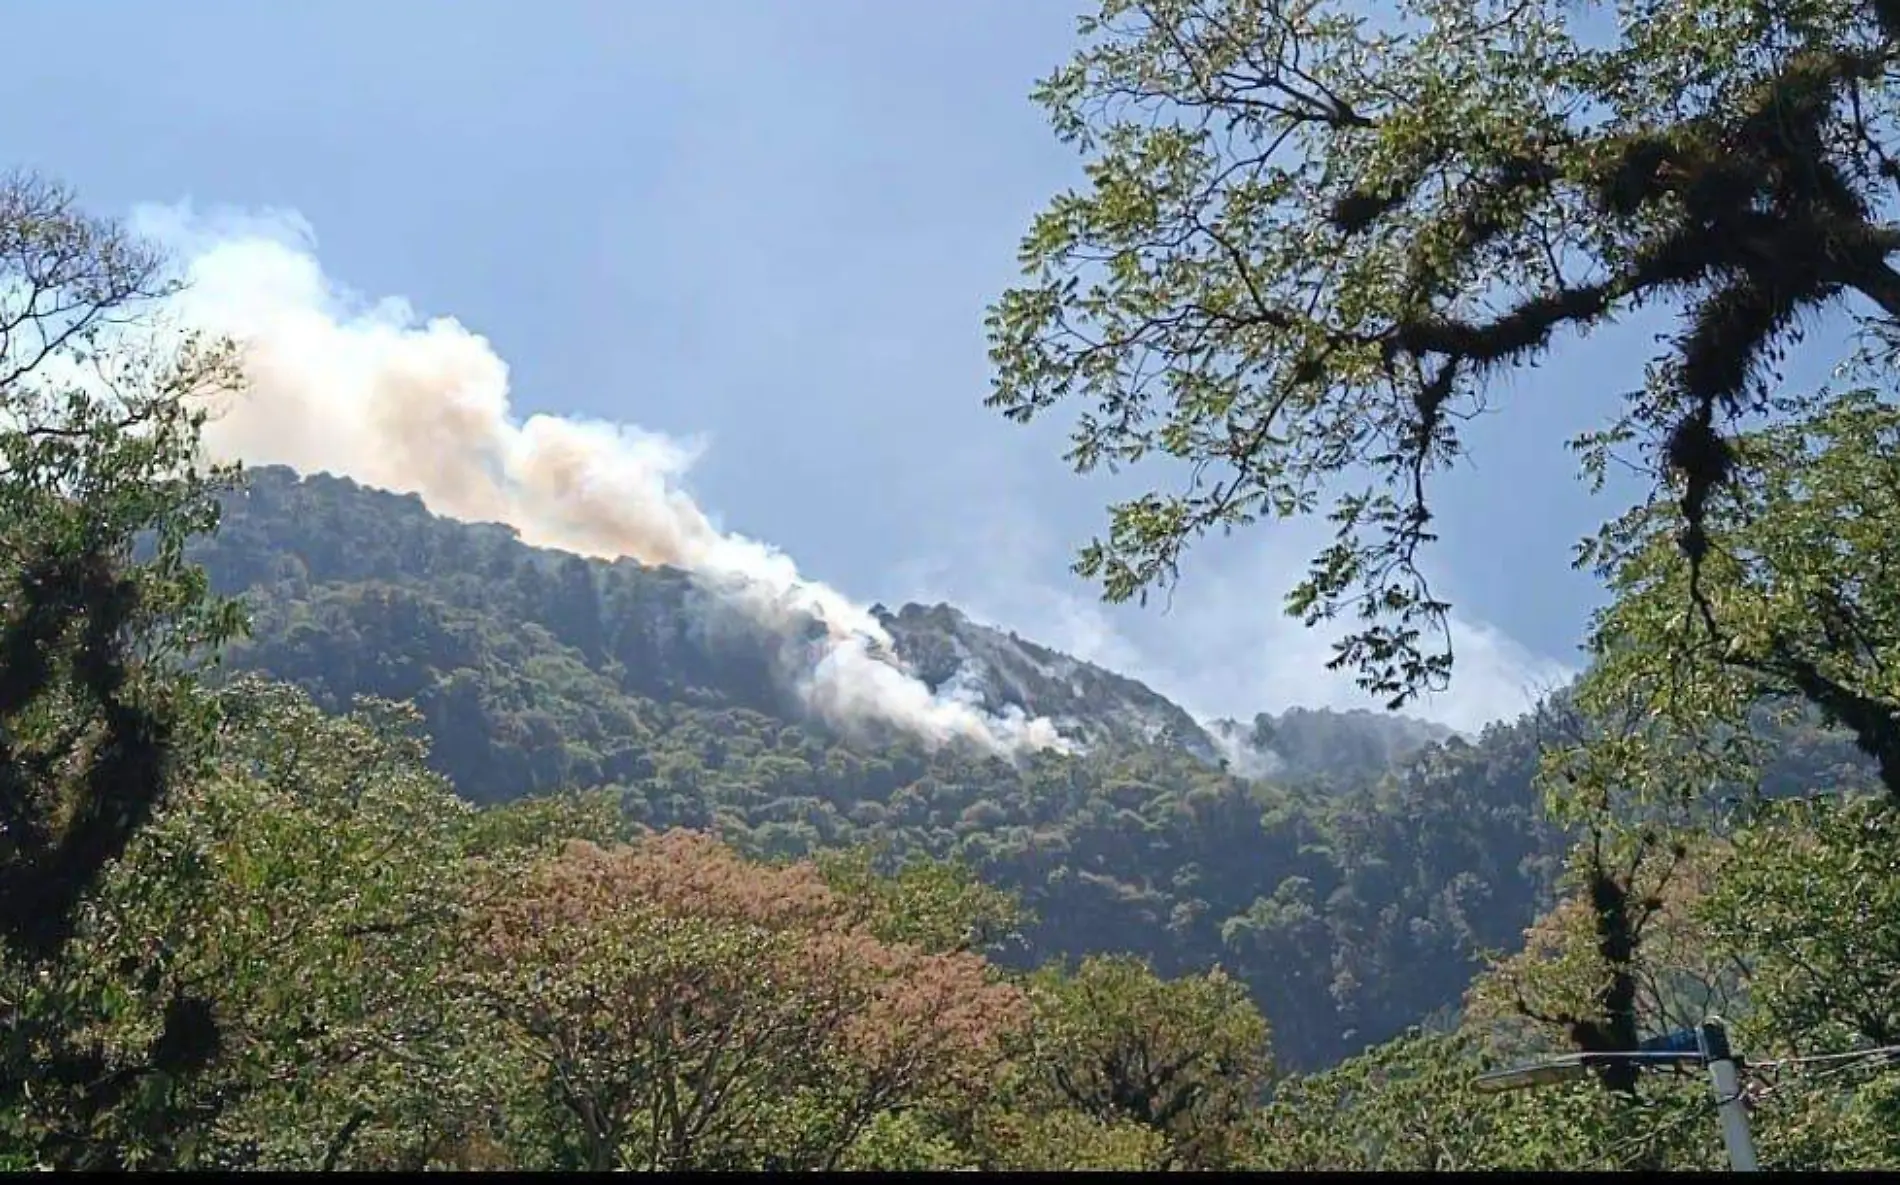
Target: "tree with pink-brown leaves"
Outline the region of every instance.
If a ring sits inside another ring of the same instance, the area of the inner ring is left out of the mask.
[[[577,841],[526,868],[523,879],[484,912],[474,934],[484,995],[536,1067],[562,1160],[589,1169],[825,1168],[837,1165],[878,1115],[975,1091],[1002,1053],[1001,1039],[1026,1018],[1020,990],[998,981],[984,959],[972,953],[935,953],[875,936],[813,866],[750,864],[711,837],[675,831],[612,850]]]

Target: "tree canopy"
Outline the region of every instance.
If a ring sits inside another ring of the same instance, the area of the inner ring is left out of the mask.
[[[1463,452],[1460,423],[1485,405],[1502,377],[1631,310],[1656,303],[1676,311],[1681,326],[1645,368],[1627,375],[1624,413],[1585,442],[1598,472],[1609,449],[1636,447],[1676,505],[1679,543],[1693,565],[1707,554],[1710,496],[1738,476],[1730,437],[1737,423],[1778,409],[1774,367],[1814,313],[1840,304],[1884,323],[1900,314],[1899,227],[1883,219],[1896,173],[1892,74],[1900,49],[1900,14],[1889,4],[1839,0],[1578,3],[1573,0],[1405,0],[1377,18],[1326,0],[1107,0],[1081,23],[1082,48],[1035,91],[1058,134],[1085,154],[1088,183],[1054,198],[1021,245],[1026,282],[1003,295],[990,314],[996,407],[1018,421],[1074,406],[1073,463],[1080,470],[1162,456],[1181,463],[1185,488],[1147,493],[1114,507],[1108,532],[1081,552],[1078,569],[1120,600],[1175,577],[1183,551],[1198,535],[1262,519],[1323,514],[1337,530],[1287,604],[1310,623],[1346,612],[1358,619],[1334,659],[1396,705],[1449,676],[1448,608],[1421,573],[1420,550],[1434,538],[1430,479]]]
[[[1746,479],[1728,483],[1708,504],[1703,562],[1693,568],[1673,543],[1673,508],[1654,500],[1607,525],[1582,553],[1604,577],[1615,599],[1596,619],[1591,644],[1600,657],[1579,688],[1580,703],[1600,716],[1634,708],[1675,738],[1691,741],[1714,760],[1749,737],[1748,716],[1762,705],[1806,701],[1851,732],[1891,795],[1900,796],[1900,689],[1894,674],[1900,610],[1894,591],[1900,517],[1893,491],[1900,487],[1900,412],[1874,388],[1857,387],[1822,399],[1797,417],[1738,436],[1731,447],[1734,470]],[[1629,784],[1639,782],[1640,751],[1598,749],[1609,761],[1596,776]],[[1740,754],[1745,765],[1760,763],[1757,754]]]
[[[86,898],[203,754],[210,716],[183,668],[237,629],[236,607],[211,595],[202,570],[183,559],[186,540],[216,525],[219,472],[198,467],[196,398],[229,388],[236,378],[224,346],[166,333],[155,303],[168,292],[158,259],[115,224],[82,212],[68,191],[29,175],[0,177],[0,902],[0,961],[19,973],[0,987],[0,1112],[20,1102],[29,1082],[79,1098],[80,1129],[53,1123],[32,1137],[54,1162],[69,1167],[124,1167],[123,1150],[88,1141],[82,1131],[150,1082],[186,1076],[207,1064],[219,1038],[202,995],[173,992],[141,1058],[109,1069],[109,1057],[54,1011],[21,1011],[70,944]]]

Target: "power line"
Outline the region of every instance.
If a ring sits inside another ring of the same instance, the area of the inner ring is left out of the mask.
[[[1719,1115],[1732,1169],[1753,1172],[1758,1166],[1747,1117],[1749,1107],[1799,1084],[1804,1085],[1841,1074],[1900,1061],[1900,1044],[1838,1053],[1802,1055],[1745,1064],[1732,1053],[1721,1019],[1712,1016],[1696,1029],[1677,1030],[1643,1041],[1639,1050],[1570,1054],[1479,1075],[1473,1085],[1485,1092],[1522,1090],[1573,1079],[1598,1066],[1620,1063],[1648,1069],[1683,1069],[1692,1064],[1707,1068],[1715,1084],[1716,1098],[1692,1107],[1669,1122],[1595,1155],[1590,1167],[1604,1167],[1650,1147],[1713,1112]],[[1779,1081],[1783,1069],[1798,1071],[1787,1083]]]
[[[1791,1089],[1866,1068],[1873,1062],[1883,1066],[1900,1059],[1900,1044],[1844,1053],[1801,1056],[1748,1064],[1746,1071],[1757,1076],[1763,1071],[1826,1064],[1825,1069],[1802,1073],[1784,1082],[1779,1081],[1752,1095],[1745,1091],[1722,1098],[1701,1101],[1672,1121],[1602,1151],[1587,1168],[1619,1167],[1627,1158],[1663,1141],[1695,1121],[1706,1118],[1733,1102],[1759,1103]]]
[[[1825,1063],[1836,1063],[1824,1069],[1803,1072],[1785,1082],[1776,1081],[1754,1097],[1756,1101],[1770,1098],[1784,1091],[1873,1066],[1877,1068],[1889,1066],[1900,1057],[1900,1046],[1886,1046],[1841,1054],[1819,1055],[1787,1059],[1762,1064],[1761,1068],[1774,1068]]]
[[[1751,1068],[1780,1070],[1780,1068],[1842,1061],[1855,1061],[1879,1057],[1893,1058],[1900,1055],[1900,1045],[1884,1046],[1841,1053],[1807,1055],[1749,1063]]]

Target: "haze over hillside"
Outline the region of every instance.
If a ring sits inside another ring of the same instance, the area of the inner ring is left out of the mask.
[[[921,687],[936,702],[963,704],[990,719],[1045,719],[1064,744],[1176,747],[1208,765],[1227,765],[1243,777],[1281,773],[1300,779],[1330,774],[1364,776],[1390,768],[1425,745],[1455,735],[1443,726],[1386,713],[1295,710],[1275,716],[1263,712],[1244,727],[1232,721],[1204,722],[1141,682],[970,618],[954,606],[906,604],[894,612],[879,604],[868,611],[884,635],[864,653]],[[766,710],[836,724],[836,718],[814,711],[799,682],[829,638],[820,617],[792,611],[763,622],[741,610],[757,601],[732,596],[733,584],[676,568],[624,560],[590,562],[605,577],[642,570],[641,586],[666,590],[663,603],[651,607],[655,630],[677,632],[677,646],[698,649],[711,661],[727,658],[784,695],[722,687],[722,695]],[[244,539],[261,527],[273,548],[282,548],[286,500],[335,512],[339,504],[357,506],[375,522],[422,528],[445,538],[519,539],[519,532],[504,524],[463,524],[432,514],[419,496],[394,494],[330,475],[303,478],[286,466],[262,466],[247,472],[247,490],[227,501],[225,538]],[[360,580],[373,574],[350,560],[350,553],[303,550],[297,564],[312,581]],[[207,548],[213,570],[227,590],[239,592],[264,576],[221,541]],[[566,552],[519,544],[510,547],[520,561],[559,572]],[[866,738],[864,721],[846,719],[843,736]],[[397,574],[420,579],[433,573],[423,564]]]
[[[136,219],[141,229],[180,253],[188,286],[173,308],[183,322],[236,337],[243,346],[248,392],[217,407],[204,439],[215,456],[349,476],[377,488],[420,495],[432,510],[463,521],[507,523],[528,543],[610,560],[624,557],[692,572],[703,589],[761,627],[797,641],[782,675],[811,710],[844,730],[895,725],[933,744],[968,739],[1003,754],[1069,744],[1059,726],[1012,693],[1004,671],[1029,671],[1041,661],[1020,650],[1008,659],[989,635],[969,639],[991,659],[993,684],[979,696],[965,678],[911,679],[888,660],[896,641],[881,615],[801,570],[775,545],[724,530],[684,484],[704,445],[626,424],[546,414],[522,416],[514,407],[508,366],[485,338],[450,317],[423,318],[401,298],[365,299],[324,273],[311,228],[293,214],[196,214],[186,208],[146,207]],[[1122,729],[1174,728],[1181,742],[1210,759],[1219,752],[1255,773],[1266,770],[1246,732],[1178,719],[1178,709],[1132,706]],[[1494,646],[1474,634],[1473,666],[1464,679],[1490,699],[1522,706],[1568,674],[1548,664],[1493,670]],[[1266,597],[1256,612],[1271,617],[1278,611]],[[1319,653],[1306,677],[1324,676]]]

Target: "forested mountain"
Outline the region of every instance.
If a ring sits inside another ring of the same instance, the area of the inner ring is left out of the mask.
[[[1286,606],[1308,624],[1341,623],[1331,664],[1395,707],[1456,677],[1436,565],[1445,472],[1501,442],[1466,425],[1533,377],[1541,406],[1513,440],[1567,440],[1586,479],[1635,476],[1638,486],[1574,553],[1606,595],[1583,629],[1587,668],[1528,717],[1460,737],[1394,716],[1306,711],[1199,722],[1157,690],[935,605],[864,612],[791,580],[781,556],[719,535],[648,457],[609,461],[599,424],[510,416],[505,371],[470,327],[352,301],[310,260],[204,247],[176,262],[30,173],[0,181],[0,1170],[1666,1169],[1892,1169],[1900,1153],[1900,411],[1900,228],[1893,224],[1900,3],[1418,0],[1371,24],[1354,4],[1102,2],[1034,96],[1084,166],[1028,225],[1018,281],[987,309],[992,408],[1018,423],[1069,415],[1066,460],[1080,472],[1166,461],[1115,506],[1074,567],[1115,601],[1168,585],[1202,538],[1276,520],[1326,524]],[[568,556],[340,479],[232,466],[295,442],[310,465],[369,475],[414,462],[441,507],[504,469],[536,537],[677,556],[696,573]],[[1642,308],[1681,318],[1640,358],[1623,338],[1586,377],[1627,393],[1577,421],[1562,409],[1569,344]],[[1666,1071],[1630,1053],[1720,1018],[1729,1037]],[[181,291],[212,255],[253,280],[204,301]],[[1507,546],[1512,532],[1499,491],[1460,506]],[[1489,1073],[1536,1059],[1535,1090],[1487,1092]],[[575,486],[577,458],[626,479]]]
[[[721,610],[687,574],[628,562],[606,563],[525,547],[504,527],[462,524],[432,516],[420,502],[339,479],[265,467],[227,500],[222,529],[195,550],[219,590],[244,593],[254,615],[252,637],[227,653],[226,667],[290,680],[336,711],[361,694],[416,702],[432,740],[430,762],[469,800],[486,804],[564,788],[606,788],[638,824],[713,828],[746,851],[784,857],[863,842],[963,859],[994,884],[1018,892],[1034,917],[1015,960],[1133,949],[1165,972],[1221,964],[1248,984],[1276,1027],[1275,1050],[1288,1065],[1320,1065],[1455,1003],[1486,948],[1510,947],[1546,900],[1562,845],[1528,789],[1536,749],[1528,725],[1498,727],[1471,744],[1426,725],[1363,713],[1294,712],[1257,718],[1241,745],[1280,772],[1264,780],[1223,770],[1222,746],[1184,711],[1142,684],[972,621],[948,605],[879,611],[902,657],[933,686],[957,679],[989,703],[1053,716],[1088,746],[1075,757],[1040,752],[1015,764],[972,751],[930,751],[903,735],[868,746],[811,723],[773,668],[779,639]]]
[[[775,675],[774,652],[785,639],[730,608],[687,573],[625,561],[605,563],[522,545],[508,526],[461,524],[430,515],[418,498],[390,494],[326,475],[300,480],[288,468],[266,467],[250,472],[245,489],[227,498],[223,532],[197,549],[220,592],[245,592],[258,602],[311,603],[313,590],[335,585],[428,585],[442,603],[544,628],[558,646],[630,694],[706,707],[748,708],[799,723],[810,717]],[[1087,747],[1179,749],[1214,767],[1229,760],[1239,772],[1272,769],[1286,782],[1375,776],[1451,730],[1416,719],[1369,712],[1292,709],[1278,717],[1262,712],[1248,726],[1224,719],[1204,726],[1179,706],[1140,682],[972,620],[951,605],[908,605],[893,612],[878,604],[871,611],[891,635],[898,660],[933,692],[952,685],[991,712],[1012,709],[1057,720],[1065,734]],[[475,767],[464,763],[458,784],[477,798],[530,792],[550,784],[534,775],[498,774],[491,786],[474,784]],[[433,653],[426,664],[446,674],[462,666],[454,649]],[[282,631],[265,624],[258,638],[276,641]],[[365,673],[362,679],[402,678]]]
[[[1014,763],[967,748],[929,749],[901,733],[867,744],[812,722],[775,665],[784,639],[723,605],[686,573],[627,561],[603,562],[526,546],[505,526],[464,524],[432,515],[420,501],[328,476],[261,467],[226,502],[221,530],[194,550],[220,591],[243,594],[253,614],[252,637],[228,650],[225,666],[294,682],[332,712],[365,695],[415,702],[432,740],[429,762],[473,803],[496,803],[562,789],[603,789],[638,826],[709,828],[752,855],[791,857],[860,844],[960,860],[1029,908],[1022,946],[1002,956],[1020,965],[1103,952],[1136,952],[1166,975],[1220,965],[1245,982],[1274,1026],[1276,1055],[1288,1067],[1320,1067],[1456,1006],[1487,951],[1512,950],[1551,899],[1569,838],[1546,819],[1532,783],[1542,738],[1532,718],[1494,726],[1472,741],[1420,721],[1376,713],[1298,710],[1205,728],[1145,685],[971,620],[951,606],[877,608],[902,658],[933,688],[955,680],[987,705],[1049,715],[1087,746],[1073,757],[1043,751]],[[1838,735],[1776,727],[1781,757],[1764,785],[1798,787],[1851,774],[1859,759]]]

